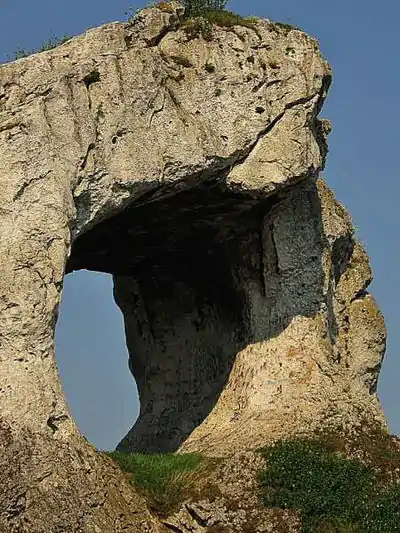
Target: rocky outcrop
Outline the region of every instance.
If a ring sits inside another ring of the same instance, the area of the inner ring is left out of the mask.
[[[226,533],[230,532],[291,533],[301,533],[301,524],[298,512],[292,509],[267,508],[263,506],[260,500],[259,479],[261,473],[265,468],[265,463],[260,454],[252,452],[240,452],[215,465],[208,475],[201,476],[202,472],[197,473],[196,481],[197,485],[193,494],[189,497],[174,511],[168,517],[160,519],[167,530],[176,533]]]
[[[214,455],[230,454],[276,438],[326,424],[356,426],[365,418],[385,424],[374,392],[386,341],[383,321],[371,296],[366,292],[371,276],[366,255],[353,236],[350,218],[318,177],[324,163],[328,122],[317,119],[330,82],[330,72],[313,39],[298,30],[289,31],[266,20],[248,27],[214,28],[211,40],[190,36],[182,25],[180,5],[172,3],[167,12],[156,7],[142,11],[128,24],[113,23],[86,32],[59,47],[0,67],[0,425],[0,531],[138,532],[160,530],[140,499],[108,461],[99,455],[80,436],[66,408],[53,355],[54,328],[64,273],[83,268],[114,274],[116,301],[124,313],[131,368],[139,387],[141,404],[140,419],[120,445],[123,449],[201,451]]]

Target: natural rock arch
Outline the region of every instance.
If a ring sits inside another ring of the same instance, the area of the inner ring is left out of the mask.
[[[220,456],[328,422],[358,425],[364,416],[385,424],[375,395],[376,381],[384,350],[385,330],[374,300],[365,292],[371,276],[366,255],[352,237],[351,220],[317,176],[325,163],[327,123],[317,120],[330,80],[329,68],[318,52],[317,42],[298,30],[289,31],[262,20],[255,28],[215,29],[212,42],[189,38],[179,27],[179,9],[169,14],[155,8],[142,11],[131,24],[110,24],[89,31],[58,48],[0,67],[0,265],[0,356],[1,366],[0,443],[1,499],[0,527],[8,531],[57,531],[157,530],[157,525],[109,461],[95,452],[78,434],[63,399],[53,355],[53,338],[64,269],[89,268],[114,273],[116,298],[124,313],[132,366],[144,405],[138,424],[121,443],[122,448],[156,450],[199,450]],[[212,73],[203,67],[208,61],[216,67]]]
[[[359,387],[365,386],[366,402],[376,388],[377,371],[382,351],[382,322],[365,290],[370,274],[365,252],[353,241],[350,220],[320,180],[310,178],[294,188],[256,201],[250,194],[230,194],[221,183],[203,183],[189,190],[154,201],[148,199],[137,206],[133,203],[123,213],[101,223],[76,240],[66,269],[89,268],[114,274],[114,295],[124,315],[131,370],[140,390],[141,413],[138,421],[120,445],[121,450],[154,451],[194,450],[223,455],[330,422],[361,422],[357,410],[363,402]],[[359,361],[353,344],[361,342],[364,350],[368,344],[373,363],[366,365],[365,352]],[[350,301],[360,311],[350,324],[350,311],[345,304]]]

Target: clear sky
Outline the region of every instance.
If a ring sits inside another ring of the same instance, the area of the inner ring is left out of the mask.
[[[266,2],[262,0],[232,0],[227,7],[244,15],[256,15],[294,24],[318,38],[323,52],[333,68],[333,84],[321,116],[331,119],[333,130],[329,138],[330,151],[324,176],[337,197],[351,213],[360,239],[368,250],[375,278],[371,290],[384,314],[388,331],[388,348],[378,391],[392,432],[400,433],[400,330],[397,309],[400,297],[400,245],[399,241],[400,151],[400,60],[399,37],[400,3],[396,0],[382,0],[376,3],[369,0],[339,0],[328,2],[317,0],[283,0]],[[69,276],[65,280],[61,313],[56,336],[56,354],[63,385],[72,414],[83,434],[101,449],[111,449],[131,426],[139,410],[136,389],[127,367],[127,357],[121,316],[112,299],[112,279],[104,274],[81,272]],[[37,48],[51,36],[74,35],[107,22],[125,20],[128,7],[139,8],[143,3],[118,0],[65,0],[0,0],[0,62],[8,61],[18,47],[29,49]]]

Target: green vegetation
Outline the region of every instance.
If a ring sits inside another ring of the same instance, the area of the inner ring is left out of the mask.
[[[130,480],[133,485],[146,496],[153,510],[162,515],[167,513],[182,500],[183,493],[195,487],[201,477],[206,462],[200,454],[155,454],[127,453],[115,451],[106,454],[118,463],[122,470],[132,474]]]
[[[212,23],[206,18],[202,16],[198,16],[200,17],[190,18],[185,20],[182,27],[186,34],[188,39],[192,40],[196,38],[203,37],[204,40],[208,41],[212,41]]]
[[[361,522],[362,526],[361,532],[366,533],[394,533],[400,531],[400,485],[398,484],[381,491],[378,494],[372,505],[366,507],[365,510],[366,513]]]
[[[281,29],[287,33],[292,30],[300,30],[300,28],[296,26],[289,23],[279,22],[274,22],[274,25],[280,29]]]
[[[212,29],[213,25],[231,29],[235,26],[244,26],[255,30],[258,19],[254,16],[245,18],[226,9],[228,0],[180,0],[185,8],[185,11],[182,23],[182,27],[190,40],[201,37],[209,41],[212,39]],[[162,0],[149,3],[146,7],[155,7],[165,12],[173,12],[171,4],[168,0]],[[138,10],[134,11],[131,7],[125,14],[128,15],[128,22],[132,22]]]
[[[266,461],[264,470],[260,476],[261,503],[276,510],[292,510],[293,517],[300,516],[302,533],[400,533],[400,441],[379,430],[369,433],[364,426],[362,434],[345,437],[341,434],[320,434],[308,439],[304,438],[281,441],[259,450]],[[112,452],[107,454],[119,464],[129,477],[130,481],[145,497],[152,511],[164,517],[176,511],[184,500],[199,501],[205,499],[211,501],[222,496],[218,486],[219,474],[215,477],[216,470],[223,460],[212,459],[196,454],[148,454]],[[235,510],[238,502],[231,500],[228,504]],[[287,531],[286,525],[282,523],[282,531]]]
[[[373,449],[361,448],[364,457],[362,462],[357,458],[346,458],[343,452],[345,446],[340,439],[322,438],[313,440],[297,439],[282,441],[261,450],[266,462],[266,467],[260,478],[263,502],[267,506],[299,511],[302,523],[302,533],[391,533],[400,532],[400,482],[396,483],[392,474],[400,467],[400,452],[393,449],[386,436],[387,445],[382,442],[378,440],[373,442]]]
[[[185,15],[187,18],[199,16],[202,16],[209,12],[224,11],[228,0],[182,0],[182,4],[184,5],[185,9]]]
[[[39,49],[35,50],[17,49],[17,51],[15,52],[12,60],[15,60],[23,58],[35,53],[46,51],[54,48],[64,43],[72,38],[72,37],[68,35],[63,36],[58,38],[56,37],[52,37],[45,41]]]
[[[230,28],[237,26],[243,26],[254,29],[255,22],[258,20],[253,17],[245,18],[231,11],[225,10],[220,11],[216,10],[209,10],[211,11],[206,11],[201,15],[204,17],[211,23],[221,27]]]
[[[244,18],[239,15],[227,10],[210,10],[208,11],[204,11],[200,16],[192,17],[185,17],[182,27],[190,40],[201,36],[208,41],[212,39],[212,31],[213,25],[225,28],[232,31],[235,26],[242,26],[256,30],[254,19],[254,17],[248,18]]]

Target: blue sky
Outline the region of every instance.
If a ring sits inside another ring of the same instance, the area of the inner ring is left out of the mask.
[[[358,230],[357,234],[369,252],[375,279],[370,289],[385,316],[388,333],[388,348],[378,390],[392,432],[400,433],[400,373],[398,312],[400,277],[399,210],[400,182],[399,160],[400,144],[400,83],[399,36],[400,3],[394,0],[382,0],[378,3],[367,0],[338,0],[334,2],[282,0],[274,2],[232,0],[227,7],[244,15],[256,15],[295,24],[319,39],[323,53],[333,67],[333,84],[321,116],[331,119],[333,130],[329,139],[330,151],[324,176],[337,197],[348,209]],[[122,318],[112,299],[112,282],[109,276],[94,273],[80,272],[66,277],[56,340],[56,355],[64,388],[71,411],[83,434],[99,448],[111,449],[130,427],[138,412],[137,391],[128,370]],[[102,0],[71,0],[67,2],[43,0],[0,0],[0,62],[8,61],[17,48],[35,49],[51,36],[74,35],[104,23],[126,19],[125,13],[129,8],[138,9],[143,3],[115,0],[107,2]]]

